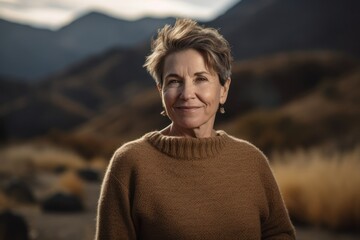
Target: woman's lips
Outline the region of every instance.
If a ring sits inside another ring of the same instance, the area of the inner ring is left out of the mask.
[[[174,108],[177,110],[179,110],[183,112],[193,112],[199,109],[201,107],[195,106],[179,106]]]

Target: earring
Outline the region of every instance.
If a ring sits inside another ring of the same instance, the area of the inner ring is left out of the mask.
[[[165,110],[164,110],[159,113],[163,116],[167,116],[167,114]]]
[[[222,104],[220,104],[219,112],[222,114],[226,113],[225,112],[224,105]]]

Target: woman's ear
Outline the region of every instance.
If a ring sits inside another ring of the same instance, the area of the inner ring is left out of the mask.
[[[157,84],[157,88],[160,94],[161,97],[162,95],[162,86],[159,82],[159,84]]]
[[[226,83],[222,86],[221,87],[220,99],[220,103],[223,104],[225,103],[227,98],[229,89],[231,82],[231,78],[229,78],[224,82]]]

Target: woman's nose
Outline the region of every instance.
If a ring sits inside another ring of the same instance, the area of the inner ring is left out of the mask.
[[[195,97],[195,86],[192,85],[194,84],[189,83],[185,83],[182,88],[181,91],[180,98],[184,100],[186,100],[191,99]]]

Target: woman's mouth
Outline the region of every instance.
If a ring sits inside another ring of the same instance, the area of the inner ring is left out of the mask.
[[[195,106],[179,106],[174,108],[177,110],[179,110],[183,112],[194,112],[200,108],[201,107]]]

